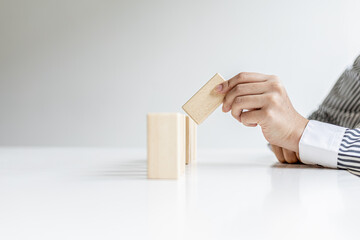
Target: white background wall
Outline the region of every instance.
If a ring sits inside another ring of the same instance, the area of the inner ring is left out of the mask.
[[[134,0],[121,1],[101,0],[0,0],[0,145],[96,146],[125,147],[146,147],[146,112],[180,112],[182,104],[217,71],[227,79],[242,71],[255,71],[279,75],[288,90],[289,95],[299,112],[306,115],[316,108],[344,69],[351,63],[360,51],[360,4],[358,0],[308,0],[296,1],[282,0],[184,1]],[[260,129],[245,128],[219,109],[199,127],[199,147],[254,147],[265,144]]]

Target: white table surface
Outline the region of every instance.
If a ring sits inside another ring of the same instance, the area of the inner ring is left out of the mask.
[[[287,165],[278,163],[268,149],[238,150],[199,150],[197,165],[186,167],[186,175],[179,180],[146,180],[146,150],[70,148],[2,148],[0,150],[0,239],[37,239],[168,239],[310,239],[320,237],[324,239],[345,239],[345,237],[356,236],[360,225],[360,179],[344,171],[310,167],[303,165]]]

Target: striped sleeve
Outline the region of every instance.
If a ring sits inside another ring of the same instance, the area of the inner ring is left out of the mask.
[[[326,167],[344,169],[355,175],[360,176],[360,128],[350,129],[326,123],[313,120],[310,120],[306,127],[299,143],[299,152],[301,161],[306,164],[311,164],[320,165]]]
[[[359,128],[357,129],[346,129],[340,145],[338,156],[337,161],[338,159],[337,165],[339,169],[345,169],[354,174],[360,176],[360,130]]]
[[[354,62],[353,65],[346,69],[336,82],[335,84],[327,96],[315,112],[314,112],[307,118],[310,120],[315,120],[332,124],[352,129],[357,127],[360,123],[360,56],[358,56]]]

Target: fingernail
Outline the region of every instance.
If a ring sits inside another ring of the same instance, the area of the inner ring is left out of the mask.
[[[222,84],[220,84],[216,86],[215,89],[216,92],[220,92],[223,88]]]

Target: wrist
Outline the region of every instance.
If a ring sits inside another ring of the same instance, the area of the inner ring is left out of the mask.
[[[299,152],[299,143],[303,133],[309,121],[309,120],[300,115],[300,116],[297,120],[295,125],[294,123],[294,128],[291,134],[290,135],[289,142],[291,145],[291,150],[297,153]]]

